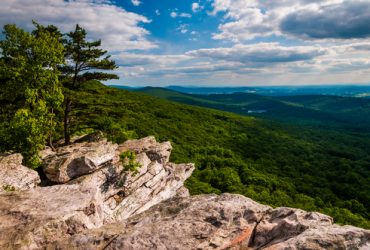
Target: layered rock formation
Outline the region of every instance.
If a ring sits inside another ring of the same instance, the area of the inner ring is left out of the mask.
[[[48,149],[43,152],[44,172],[49,179],[48,186],[34,187],[40,182],[37,173],[20,165],[21,159],[18,154],[0,158],[0,167],[7,170],[0,169],[0,187],[4,186],[5,181],[16,188],[3,188],[0,198],[0,249],[370,249],[370,231],[348,226],[340,226],[333,224],[332,218],[318,213],[310,213],[298,209],[284,208],[273,209],[242,196],[232,194],[189,196],[187,190],[183,185],[194,169],[193,164],[174,164],[169,162],[172,147],[169,142],[159,143],[152,136],[143,139],[128,141],[120,145],[116,145],[99,138],[95,140],[80,138],[73,145],[58,148],[55,153]],[[134,152],[140,168],[133,172],[126,170],[127,162],[120,159],[120,154],[127,151]],[[6,179],[4,173],[8,173],[11,178]]]

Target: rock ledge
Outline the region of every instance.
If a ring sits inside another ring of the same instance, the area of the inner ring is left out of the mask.
[[[370,249],[370,231],[350,226],[335,225],[330,217],[322,214],[289,208],[273,208],[263,205],[243,196],[230,194],[189,196],[188,191],[183,185],[194,169],[194,164],[175,164],[169,162],[172,147],[169,142],[159,143],[152,137],[128,141],[120,145],[113,144],[103,139],[94,137],[90,140],[80,139],[70,146],[58,148],[56,152],[46,150],[42,152],[45,174],[54,185],[42,187],[36,187],[40,180],[36,172],[21,165],[22,157],[16,154],[0,157],[0,186],[11,185],[14,189],[5,188],[0,193],[0,249],[271,249]],[[136,173],[125,171],[119,156],[124,151],[135,152],[137,161],[140,167]]]

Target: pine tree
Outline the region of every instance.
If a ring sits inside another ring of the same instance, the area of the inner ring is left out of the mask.
[[[65,57],[67,64],[61,68],[63,77],[62,81],[65,88],[64,117],[64,134],[65,144],[70,144],[70,115],[72,104],[72,92],[67,90],[78,90],[85,82],[92,80],[98,80],[102,81],[112,79],[118,79],[117,75],[99,71],[100,70],[112,70],[117,68],[114,61],[110,60],[110,56],[106,56],[107,51],[100,48],[101,44],[100,40],[89,42],[86,39],[86,31],[78,25],[76,25],[75,30],[67,34],[64,44],[66,51]]]

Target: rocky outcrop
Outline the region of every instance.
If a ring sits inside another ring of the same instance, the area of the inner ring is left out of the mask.
[[[0,193],[11,191],[20,190],[27,190],[36,187],[41,181],[39,176],[37,172],[26,167],[22,165],[23,158],[21,154],[12,154],[0,156]]]
[[[190,176],[194,168],[194,164],[175,164],[168,162],[172,147],[168,142],[160,143],[156,142],[153,136],[140,140],[132,140],[120,145],[111,144],[105,140],[82,142],[58,148],[56,152],[46,149],[42,153],[45,174],[51,181],[64,184],[36,188],[27,192],[8,192],[0,197],[0,231],[5,233],[0,234],[0,249],[38,249],[59,239],[66,239],[85,230],[98,228],[106,224],[121,221],[129,217],[140,213],[161,202],[179,194],[186,195],[187,191],[183,184],[186,179]],[[120,161],[120,154],[126,151],[136,152],[136,161],[139,167],[137,173],[125,170],[124,162]]]
[[[96,136],[87,140],[81,138],[72,145],[58,148],[56,152],[46,150],[42,152],[46,173],[53,181],[63,183],[50,186],[38,187],[24,191],[8,191],[0,195],[0,249],[271,249],[370,249],[370,231],[348,226],[335,225],[330,217],[322,214],[289,208],[273,208],[263,205],[243,196],[230,194],[189,196],[189,192],[182,184],[190,176],[194,168],[194,164],[175,164],[169,162],[172,147],[169,142],[159,143],[152,137],[128,141],[120,145],[112,144]],[[135,152],[137,165],[141,166],[135,171],[128,171],[126,167],[127,162],[120,159],[121,153],[126,151]],[[13,156],[14,160],[0,161],[3,167],[7,167],[20,160]]]
[[[104,140],[97,142],[91,142],[77,143],[67,146],[58,148],[56,152],[48,153],[42,152],[44,164],[44,172],[50,181],[60,183],[65,183],[77,177],[91,173],[102,167],[106,163],[112,160],[115,155],[115,152],[118,146]]]
[[[50,248],[60,247],[64,249],[264,249],[268,250],[298,249],[370,249],[370,231],[348,226],[343,227],[332,224],[332,219],[326,215],[289,208],[281,208],[273,209],[255,202],[251,199],[238,195],[224,194],[219,196],[215,195],[203,195],[184,198],[174,198],[151,208],[145,212],[118,223],[109,224],[97,229],[85,231],[70,238],[69,242],[59,241],[49,244]]]

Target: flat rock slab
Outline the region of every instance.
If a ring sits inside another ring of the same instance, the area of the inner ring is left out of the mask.
[[[307,212],[299,209],[285,208],[272,209],[240,195],[223,194],[219,196],[215,195],[203,195],[184,198],[176,198],[163,202],[140,214],[132,217],[120,223],[109,224],[97,229],[87,230],[70,238],[69,242],[59,241],[49,244],[49,248],[74,249],[185,249],[267,249],[271,250],[282,249],[370,249],[370,231],[349,226],[333,225],[330,217],[319,213]]]

